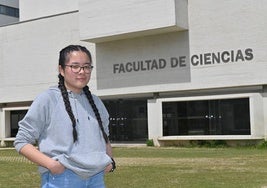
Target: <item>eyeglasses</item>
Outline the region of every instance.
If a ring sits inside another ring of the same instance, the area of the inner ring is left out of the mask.
[[[72,72],[74,73],[78,73],[83,69],[84,72],[86,73],[90,73],[92,71],[93,67],[92,65],[78,66],[80,65],[64,65],[70,67]]]

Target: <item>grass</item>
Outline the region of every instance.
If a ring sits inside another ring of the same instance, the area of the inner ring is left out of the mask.
[[[105,178],[106,184],[108,188],[175,188],[226,188],[260,188],[267,187],[267,149],[245,148],[207,148],[203,147],[187,148],[167,148],[144,147],[140,148],[113,148],[114,156],[117,162],[117,168],[115,172],[107,174]],[[40,183],[40,178],[36,166],[17,154],[14,150],[2,150],[0,152],[0,187],[3,188],[32,188],[39,187]]]
[[[36,166],[23,157],[18,155],[18,153],[13,149],[9,149],[5,150],[1,149],[0,152],[0,187],[3,188],[35,188],[40,187],[40,179]]]

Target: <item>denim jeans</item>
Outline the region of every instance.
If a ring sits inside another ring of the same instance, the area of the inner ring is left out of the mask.
[[[104,172],[101,172],[87,179],[83,179],[72,171],[67,169],[62,173],[60,174],[52,174],[49,172],[43,173],[41,179],[42,179],[41,188],[105,188],[104,177]]]

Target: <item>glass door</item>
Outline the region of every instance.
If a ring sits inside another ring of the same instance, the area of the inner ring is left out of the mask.
[[[143,142],[147,140],[148,135],[147,114],[147,104],[146,100],[131,100],[129,99],[125,100],[119,99],[117,100],[107,100],[103,101],[109,113],[110,117],[110,126],[109,124],[110,132],[110,140],[115,142],[124,141],[122,142],[129,141],[133,141],[137,142],[139,141]]]

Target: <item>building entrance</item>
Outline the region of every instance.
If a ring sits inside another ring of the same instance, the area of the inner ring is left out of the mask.
[[[103,101],[110,115],[110,141],[132,141],[136,142],[140,141],[142,142],[147,140],[148,136],[147,113],[147,100],[124,100],[121,99],[117,100],[107,100]]]
[[[209,100],[190,101],[168,102],[163,102],[163,136],[182,135],[251,135],[250,121],[249,98],[242,98],[240,99],[231,99]]]

